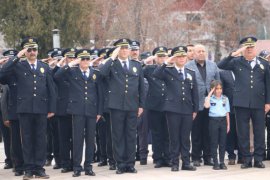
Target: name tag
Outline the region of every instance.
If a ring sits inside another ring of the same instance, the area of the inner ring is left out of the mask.
[[[216,103],[210,103],[211,106],[216,106]]]

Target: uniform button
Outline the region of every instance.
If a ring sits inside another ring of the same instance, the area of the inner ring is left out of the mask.
[[[36,87],[34,87],[34,90],[36,90]]]
[[[36,83],[36,81],[33,82]]]
[[[186,88],[182,87],[183,90]]]
[[[185,95],[184,91],[182,94]]]
[[[36,94],[32,94],[35,96],[36,96]]]
[[[253,71],[250,72],[253,73]]]
[[[32,75],[35,77],[36,77],[36,75]]]
[[[87,89],[87,87],[84,88]]]
[[[164,96],[164,94],[161,95]]]
[[[87,92],[84,93],[87,95]]]
[[[128,91],[125,91],[126,94]]]
[[[126,88],[128,88],[128,85],[126,85]]]
[[[128,82],[128,79],[126,79],[126,82]]]
[[[253,86],[250,87],[253,88]]]
[[[186,98],[182,98],[183,102],[185,99]]]
[[[254,81],[251,81],[251,85],[253,82]]]
[[[165,89],[162,89],[163,92]]]
[[[184,82],[181,83],[184,84]]]
[[[252,78],[253,78],[253,76],[249,76]]]
[[[165,84],[162,84],[162,86],[165,86]]]
[[[85,101],[86,100],[89,98],[85,97]]]
[[[85,81],[85,84],[87,84],[87,81]]]
[[[128,77],[128,75],[125,76]]]

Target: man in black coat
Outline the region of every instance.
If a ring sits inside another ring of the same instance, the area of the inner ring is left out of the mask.
[[[136,137],[137,117],[140,116],[143,111],[144,85],[144,79],[141,64],[137,61],[129,59],[130,48],[130,40],[126,39],[120,39],[113,44],[118,47],[114,51],[110,59],[106,61],[104,65],[100,69],[100,73],[105,77],[109,79],[108,83],[109,83],[108,107],[110,108],[111,119],[112,123],[112,133],[113,149],[114,157],[117,163],[117,169],[116,173],[121,174],[125,172],[136,173],[137,171],[134,167],[135,163],[136,143]]]
[[[182,166],[182,170],[196,171],[196,168],[191,165],[189,156],[190,146],[190,135],[192,127],[192,122],[196,115],[198,110],[198,93],[195,73],[194,71],[184,67],[187,61],[186,54],[187,56],[187,48],[184,46],[179,46],[172,49],[172,56],[163,65],[156,68],[153,74],[156,77],[164,81],[167,88],[167,92],[164,105],[164,110],[166,114],[168,125],[170,141],[170,150],[172,166],[171,171],[179,171],[179,158],[180,152],[183,163]],[[168,68],[166,64],[172,64]]]
[[[219,68],[233,71],[235,78],[235,86],[233,96],[233,105],[235,109],[239,146],[245,162],[240,167],[244,169],[252,167],[252,155],[250,151],[250,140],[249,131],[250,127],[249,125],[250,119],[252,120],[254,136],[254,167],[261,168],[265,168],[265,166],[262,162],[265,148],[265,124],[264,120],[265,114],[270,110],[270,81],[269,66],[268,62],[256,56],[255,44],[257,40],[255,37],[246,37],[241,40],[240,43],[242,47],[236,51],[231,53],[228,57],[221,61],[218,65]],[[242,52],[243,56],[239,56]]]
[[[86,144],[85,151],[85,158],[84,165],[85,175],[96,176],[92,169],[92,165],[91,165],[94,153],[94,142],[95,136],[96,122],[100,119],[102,112],[103,107],[102,90],[99,71],[89,67],[90,63],[90,50],[82,49],[77,51],[75,55],[77,59],[64,66],[57,71],[54,76],[55,80],[60,80],[64,78],[69,82],[69,100],[67,108],[67,113],[72,115],[73,141],[73,170],[74,172],[73,177],[77,177],[81,175],[81,171],[83,170],[81,166],[82,156],[83,151],[84,139]]]
[[[28,179],[33,178],[33,175],[38,178],[50,178],[46,174],[43,168],[46,160],[46,138],[47,118],[53,117],[56,107],[56,93],[54,84],[49,66],[37,60],[38,48],[37,39],[29,37],[24,39],[21,45],[23,49],[15,57],[10,59],[3,67],[0,72],[0,76],[4,76],[15,75],[18,84],[17,99],[17,112],[19,115],[20,126],[23,149],[23,153],[25,174],[24,179]],[[28,60],[25,61],[19,61],[24,54]]]

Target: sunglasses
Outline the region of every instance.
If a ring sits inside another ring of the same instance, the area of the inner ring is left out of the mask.
[[[27,51],[29,54],[31,51],[36,52],[37,50],[37,48],[28,48]]]
[[[81,58],[82,61],[89,61],[91,59],[89,58]]]

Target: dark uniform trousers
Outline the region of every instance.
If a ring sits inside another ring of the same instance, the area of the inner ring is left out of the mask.
[[[115,161],[113,157],[112,143],[111,130],[111,124],[110,113],[103,113],[103,117],[104,119],[99,121],[103,121],[101,122],[100,122],[98,131],[100,139],[101,160],[102,161],[107,161],[107,158],[110,165],[115,164]]]
[[[85,153],[84,170],[92,170],[92,165],[91,165],[94,153],[94,142],[95,134],[96,122],[96,118],[88,116],[80,115],[73,115],[72,118],[72,122],[73,142],[73,170],[76,171],[82,171],[81,163],[82,159],[83,149],[84,140],[85,140]]]
[[[207,161],[212,158],[211,157],[210,143],[209,138],[210,140],[209,131],[209,119],[208,115],[209,113],[209,109],[205,109],[205,107],[203,110],[198,112],[196,117],[193,121],[192,130],[191,138],[192,136],[192,160],[200,161],[201,159],[201,154],[202,154],[201,150],[203,150],[203,159]]]
[[[265,119],[267,136],[266,145],[266,153],[265,151],[266,155],[266,159],[269,160],[270,160],[270,113],[268,112]]]
[[[59,130],[59,142],[60,156],[62,168],[72,168],[72,116],[70,115],[67,115],[63,116],[57,116],[58,120]]]
[[[28,148],[23,148],[24,169],[25,171],[36,170],[43,170],[43,166],[45,165],[46,149],[46,137],[44,133],[46,132],[47,124],[47,116],[48,115],[44,114],[19,113],[20,126],[22,139],[22,146]]]
[[[136,146],[137,116],[137,111],[126,111],[115,109],[110,109],[110,114],[112,122],[111,126],[112,134],[113,150],[114,158],[117,163],[117,167],[119,168],[134,167],[135,163]]]
[[[226,146],[227,125],[226,117],[209,117],[209,125],[210,143],[211,153],[214,163],[218,163],[217,153],[217,149],[219,149],[219,159],[220,163],[224,163],[225,150]]]
[[[240,150],[244,158],[245,163],[246,162],[251,162],[252,160],[252,155],[250,151],[250,135],[249,137],[250,129],[250,118],[251,118],[253,126],[254,140],[254,158],[255,162],[258,161],[262,161],[263,159],[264,152],[265,148],[265,133],[264,128],[265,130],[264,113],[264,109],[254,109],[239,107],[235,107],[236,122],[238,133],[238,138]]]
[[[179,74],[179,73],[175,67],[168,67],[164,64],[163,66],[157,67],[153,73],[155,77],[162,79],[165,83],[167,87],[167,94],[165,99],[164,108],[166,115],[168,126],[169,135],[170,143],[170,151],[172,163],[173,166],[179,166],[179,158],[180,152],[182,157],[183,165],[189,165],[190,163],[189,155],[190,145],[190,135],[192,127],[192,123],[193,113],[198,111],[198,96],[197,85],[195,76],[195,72],[189,69],[185,68],[183,74]],[[185,80],[183,75],[185,74]]]
[[[152,137],[152,144],[153,154],[153,158],[155,162],[165,163],[169,163],[170,159],[169,144],[169,137],[167,121],[165,112],[150,110],[148,110],[147,113],[147,117],[149,121]]]
[[[189,165],[190,163],[189,155],[190,145],[190,135],[192,127],[192,114],[183,114],[172,112],[166,112],[166,114],[168,125],[170,141],[170,148],[172,165],[176,165],[179,166],[179,156],[181,152],[181,158],[183,162],[183,165]]]
[[[138,108],[143,107],[144,91],[144,81],[142,69],[140,63],[134,60],[129,60],[129,68],[124,69],[124,68],[118,59],[114,61],[110,59],[100,68],[100,72],[104,77],[109,78],[108,85],[109,85],[108,106],[110,110],[111,122],[112,137],[114,158],[117,164],[117,168],[122,169],[127,168],[134,167],[135,163],[136,145],[136,138],[137,118]]]
[[[139,144],[139,154],[140,160],[146,160],[148,155],[148,140],[149,128],[147,116],[147,110],[144,110],[144,111],[140,117],[138,118],[139,122],[138,121],[137,127],[138,131],[139,143],[136,144]]]
[[[236,57],[229,56],[217,64],[219,68],[233,71],[235,75],[235,84],[233,96],[233,104],[235,108],[236,122],[238,135],[238,139],[240,150],[243,156],[243,159],[246,164],[252,162],[252,155],[250,151],[250,136],[249,138],[250,130],[250,119],[252,120],[254,136],[254,158],[255,162],[259,162],[263,160],[264,153],[265,149],[265,114],[264,110],[265,104],[270,104],[270,78],[269,63],[266,61],[257,57],[253,60],[254,66],[247,61],[244,56]]]
[[[48,118],[47,125],[47,160],[51,160],[50,161],[54,158],[56,164],[61,165],[60,154],[59,143],[59,139],[58,122],[58,118],[55,116],[49,119]]]
[[[11,141],[10,128],[5,126],[2,119],[1,110],[0,112],[0,117],[1,115],[0,122],[0,129],[3,137],[4,147],[5,157],[6,155],[5,163],[8,164],[12,165],[11,150]]]

